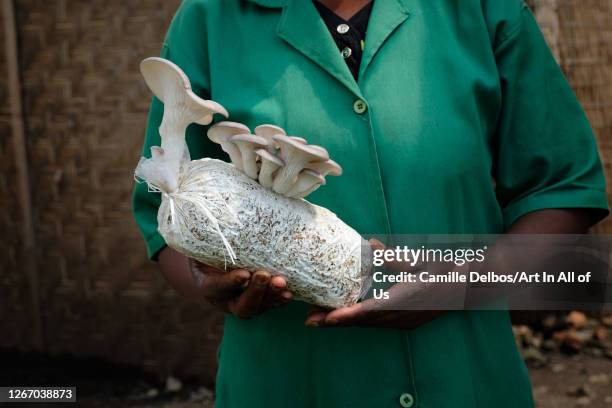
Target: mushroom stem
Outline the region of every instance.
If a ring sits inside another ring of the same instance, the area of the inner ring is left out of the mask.
[[[260,149],[255,152],[261,159],[261,167],[259,171],[258,180],[262,186],[267,188],[271,188],[273,184],[273,177],[274,173],[278,168],[283,166],[284,164],[281,159],[278,158],[271,153],[264,149]]]
[[[230,142],[237,146],[241,154],[243,172],[249,177],[257,180],[259,171],[256,159],[255,150],[256,150],[262,147],[267,147],[268,143],[264,138],[258,136],[247,134],[233,135],[229,140]]]
[[[316,172],[311,170],[305,169],[299,175],[296,182],[292,188],[287,192],[286,196],[296,198],[301,198],[305,197],[316,190],[322,185],[325,185],[325,178],[320,174]]]
[[[208,132],[208,138],[214,142],[221,145],[222,150],[226,152],[230,156],[230,160],[236,168],[242,171],[243,169],[241,153],[237,146],[228,140],[231,137],[240,134],[248,134],[251,130],[246,126],[236,122],[223,121],[218,123],[210,128]]]
[[[277,172],[273,184],[273,190],[279,194],[285,195],[291,188],[295,184],[297,176],[302,169],[306,161],[293,161],[290,165],[286,164],[281,170]]]
[[[202,99],[193,92],[188,78],[178,66],[167,60],[160,58],[147,58],[141,62],[141,72],[148,86],[158,99],[164,103],[164,112],[159,131],[161,139],[161,149],[153,153],[154,157],[150,159],[150,164],[140,163],[142,165],[140,173],[149,182],[171,192],[177,188],[180,168],[183,163],[190,160],[189,153],[185,139],[185,132],[190,123],[207,124],[211,122],[214,113],[219,113],[227,117],[227,111],[220,105],[215,102]],[[152,169],[156,169],[153,175]]]
[[[286,165],[278,171],[274,179],[273,190],[278,193],[285,195],[292,187],[295,183],[298,175],[307,163],[311,162],[324,161],[329,160],[329,156],[326,150],[318,146],[304,144],[290,137],[281,135],[276,135],[272,138],[279,144],[281,151],[281,155]]]

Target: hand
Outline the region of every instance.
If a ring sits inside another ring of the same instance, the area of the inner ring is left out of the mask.
[[[431,287],[426,285],[420,286],[401,284],[396,284],[390,290],[392,301],[369,299],[354,305],[333,310],[327,310],[320,307],[311,307],[304,324],[309,327],[338,327],[353,326],[404,329],[413,329],[445,313],[445,310],[419,310],[420,299],[430,296]],[[397,271],[408,270],[406,265],[399,262],[386,263],[387,269]],[[415,310],[392,310],[394,303],[407,308],[408,301],[415,306]],[[370,240],[371,245],[374,250],[385,249],[384,245],[379,240]]]
[[[309,312],[305,324],[309,327],[337,327],[354,326],[405,329],[413,329],[445,313],[445,311],[439,310],[426,311],[416,310],[402,310],[398,311],[388,310],[378,310],[379,308],[374,305],[374,301],[370,299],[365,301],[351,306],[330,311],[317,307],[313,307]]]
[[[227,273],[194,260],[190,260],[192,270],[202,275],[199,281],[200,291],[205,299],[210,303],[235,316],[242,319],[250,319],[272,308],[284,305],[292,300],[293,296],[291,292],[286,290],[287,284],[285,279],[279,276],[272,277],[268,272],[259,271],[252,273],[243,269],[235,269]]]

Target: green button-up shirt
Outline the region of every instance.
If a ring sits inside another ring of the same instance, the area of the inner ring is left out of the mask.
[[[344,167],[344,176],[331,179],[308,199],[331,210],[362,234],[499,234],[525,213],[546,208],[591,208],[603,214],[607,207],[604,179],[591,129],[583,112],[551,54],[529,10],[518,0],[376,0],[370,20],[358,82],[354,80],[311,0],[189,0],[183,2],[167,34],[161,55],[183,67],[198,94],[226,106],[231,119],[252,127],[269,122],[327,148],[331,156]],[[366,329],[362,328],[306,329],[303,324],[307,305],[296,302],[246,322],[228,316],[220,354],[216,407],[258,407],[398,407],[407,405],[433,408],[454,407],[524,407],[533,405],[527,374],[514,342],[506,312],[451,312],[414,330]],[[152,258],[165,244],[157,231],[156,218],[160,197],[137,184],[134,195],[134,212]],[[221,150],[207,139],[204,127],[194,125],[187,130],[191,156],[226,158]],[[159,145],[158,129],[163,109],[159,100],[153,100],[143,154],[149,157],[151,145]]]

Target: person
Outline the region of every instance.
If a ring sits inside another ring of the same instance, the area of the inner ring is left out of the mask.
[[[204,0],[184,0],[172,22],[160,53],[184,69],[198,95],[222,103],[233,119],[251,127],[270,122],[326,148],[345,171],[310,196],[309,201],[329,209],[362,234],[423,234],[582,233],[607,214],[605,183],[593,135],[585,115],[549,49],[529,9],[521,0],[374,0]],[[507,311],[393,312],[371,314],[357,306],[333,311],[311,310],[309,305],[293,300],[284,279],[267,271],[236,270],[225,273],[192,262],[166,246],[157,230],[156,215],[161,197],[136,184],[133,201],[135,216],[144,236],[150,257],[158,261],[163,276],[180,292],[194,299],[206,299],[227,313],[219,359],[215,407],[437,407],[533,407],[528,374],[515,345]],[[206,128],[193,124],[186,134],[191,156],[229,159],[205,135]],[[158,130],[164,108],[157,99],[152,100],[143,154],[160,141]],[[189,265],[206,273],[202,283],[194,282]]]

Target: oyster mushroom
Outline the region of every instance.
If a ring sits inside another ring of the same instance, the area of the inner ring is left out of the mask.
[[[277,143],[273,141],[273,136],[277,134],[286,135],[285,130],[277,126],[268,124],[262,124],[264,125],[257,126],[254,130],[255,135],[265,138],[269,142],[267,149],[270,153],[274,153],[277,147]]]
[[[222,150],[226,152],[230,157],[231,161],[238,170],[243,170],[241,153],[237,146],[229,141],[230,137],[240,134],[249,134],[250,130],[248,127],[240,123],[227,121],[223,121],[212,126],[207,133],[209,139],[214,142],[221,145]]]
[[[273,184],[273,175],[276,170],[284,165],[283,161],[279,158],[265,149],[260,149],[255,151],[256,155],[261,159],[261,167],[259,171],[258,180],[261,185],[267,188],[271,188]]]
[[[162,148],[158,146],[152,146],[151,149],[151,154],[152,158],[156,159],[162,157],[164,152]]]
[[[290,138],[304,144],[308,143],[307,142],[307,140],[301,137],[295,136],[290,136]]]
[[[305,197],[316,190],[322,185],[325,185],[325,179],[322,175],[315,171],[308,169],[304,169],[298,176],[297,180],[293,187],[286,193],[286,196],[296,198],[301,198]]]
[[[342,175],[342,168],[339,164],[331,159],[323,162],[315,162],[306,164],[305,168],[316,171],[324,177],[328,175],[328,174],[334,176],[338,176]]]
[[[213,101],[202,99],[192,91],[190,81],[183,71],[175,64],[165,59],[154,57],[143,60],[140,65],[140,69],[147,85],[158,99],[164,103],[164,114],[159,130],[161,141],[161,149],[151,153],[156,157],[141,167],[142,171],[149,173],[154,170],[160,176],[154,177],[159,185],[169,192],[176,190],[178,183],[178,174],[182,163],[189,159],[189,154],[184,136],[187,128],[191,123],[206,125],[212,121],[213,115],[217,113],[227,117],[228,113],[221,105]]]
[[[257,179],[259,171],[257,166],[255,150],[268,147],[268,143],[265,138],[259,136],[248,134],[240,134],[230,137],[229,139],[239,150],[241,154],[243,172],[252,179]]]
[[[298,174],[303,170],[305,165],[310,162],[329,161],[329,156],[326,150],[318,146],[308,145],[295,140],[290,137],[282,135],[274,135],[273,139],[279,144],[281,152],[281,157],[286,165],[278,171],[274,179],[273,187],[274,191],[280,194],[285,194],[292,188],[296,181]]]

